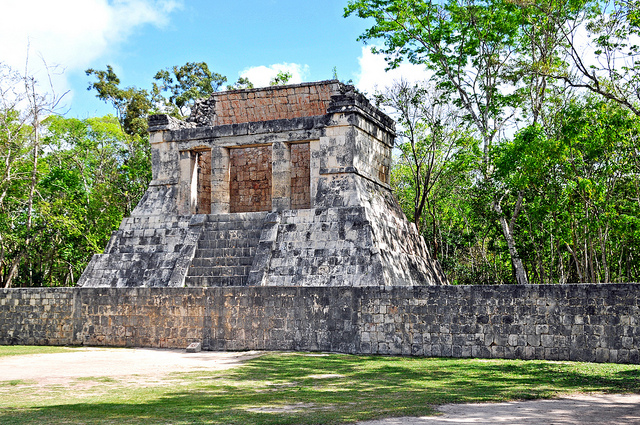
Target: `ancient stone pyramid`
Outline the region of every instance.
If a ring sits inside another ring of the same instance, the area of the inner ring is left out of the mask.
[[[389,186],[391,154],[395,134],[393,121],[373,106],[350,86],[331,81],[217,93],[196,105],[187,122],[164,115],[154,115],[149,119],[153,177],[147,192],[132,213],[113,234],[103,254],[95,254],[77,285],[86,287],[324,286],[415,286],[443,284],[446,280],[438,263],[431,258],[415,226],[405,218]]]

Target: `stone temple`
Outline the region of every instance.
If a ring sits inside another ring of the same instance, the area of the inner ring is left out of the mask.
[[[153,178],[146,193],[132,213],[113,234],[103,254],[95,254],[77,285],[85,287],[216,287],[225,286],[390,287],[446,284],[446,279],[438,263],[432,259],[414,224],[408,222],[390,188],[390,165],[395,133],[393,121],[373,106],[350,86],[332,80],[321,82],[217,93],[195,105],[189,120],[181,121],[166,115],[153,115],[149,120]]]

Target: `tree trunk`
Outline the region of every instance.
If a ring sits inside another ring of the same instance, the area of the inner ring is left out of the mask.
[[[602,229],[599,225],[598,229],[601,254],[601,268],[604,274],[604,283],[610,283],[610,268],[607,260],[606,245],[607,240],[608,236],[608,232],[602,232]]]
[[[580,263],[577,256],[575,252],[568,243],[565,243],[567,249],[573,258],[576,265],[576,271],[578,275],[579,281],[579,283],[584,283],[583,280],[583,274],[580,267]]]
[[[507,243],[516,280],[517,284],[528,284],[528,281],[525,269],[521,258],[519,257],[516,245],[514,240],[513,235],[505,216],[501,214],[500,219],[500,223],[502,228],[503,234]]]
[[[31,103],[32,112],[33,142],[33,154],[32,171],[28,197],[27,218],[26,226],[27,228],[27,236],[25,242],[25,250],[29,264],[29,284],[33,285],[33,273],[32,266],[30,259],[29,247],[32,239],[32,230],[34,195],[38,177],[37,172],[39,156],[39,119],[40,119],[38,99],[35,89],[35,80],[25,76],[26,92]]]
[[[11,288],[13,283],[13,280],[18,271],[18,267],[20,263],[22,257],[22,253],[21,253],[15,257],[10,266],[9,271],[3,283],[3,287],[6,288]]]
[[[499,214],[499,219],[503,234],[507,243],[508,248],[516,281],[519,284],[529,284],[525,268],[521,258],[519,256],[513,235],[513,230],[515,225],[515,221],[519,214],[523,199],[522,193],[518,193],[518,197],[516,203],[513,214],[510,221],[508,221],[500,205],[500,201],[496,201],[494,204],[494,210]]]

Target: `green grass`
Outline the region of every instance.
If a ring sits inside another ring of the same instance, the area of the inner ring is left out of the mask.
[[[108,383],[112,383],[119,382],[115,379],[107,376],[102,376],[98,377],[82,377],[76,378],[76,380],[82,382],[82,381],[93,382]]]
[[[47,346],[27,346],[16,345],[12,346],[0,346],[0,357],[20,355],[39,354],[60,353],[65,352],[69,352],[70,350],[79,349],[76,347],[69,347]]]
[[[0,424],[46,423],[67,424],[336,424],[383,417],[433,414],[435,405],[447,403],[480,402],[543,398],[578,392],[610,392],[617,393],[640,392],[640,366],[562,362],[390,357],[310,354],[306,353],[282,353],[266,355],[248,362],[242,367],[220,372],[169,373],[161,382],[151,382],[140,376],[115,380],[102,377],[73,380],[66,384],[41,388],[32,383],[18,382],[14,385],[0,386]]]
[[[26,385],[30,384],[33,382],[21,380],[13,380],[1,381],[0,379],[0,388],[5,386],[10,387],[8,386]]]

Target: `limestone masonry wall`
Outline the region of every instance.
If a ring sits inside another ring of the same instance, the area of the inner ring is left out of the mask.
[[[637,296],[640,284],[607,284],[528,286],[448,286],[400,287],[391,289],[335,287],[123,288],[45,288],[0,290],[0,344],[34,344],[55,345],[72,344],[182,348],[192,341],[202,341],[204,349],[213,350],[303,350],[354,353],[457,357],[542,359],[629,363],[640,363],[640,302]]]
[[[210,125],[216,126],[221,125],[294,118],[324,115],[330,105],[331,97],[337,90],[338,83],[330,81],[325,82],[301,84],[295,86],[279,87],[278,86],[249,90],[218,92],[211,97],[214,117]]]
[[[271,149],[267,146],[230,149],[230,212],[265,211],[270,211],[272,207],[272,174]]]

